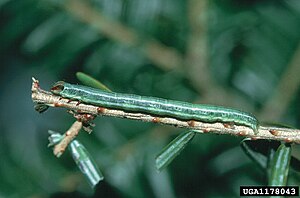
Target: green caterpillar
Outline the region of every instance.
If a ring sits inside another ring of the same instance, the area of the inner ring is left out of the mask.
[[[101,90],[84,86],[70,84],[59,80],[51,89],[51,92],[57,95],[74,100],[78,100],[88,104],[131,112],[139,112],[153,115],[170,117],[182,120],[193,120],[211,123],[219,122],[228,123],[232,123],[249,127],[253,129],[254,133],[257,133],[259,124],[257,119],[251,114],[238,110],[219,106],[195,104],[184,102],[144,96],[103,91]]]

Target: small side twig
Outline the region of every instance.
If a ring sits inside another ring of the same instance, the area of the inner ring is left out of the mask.
[[[78,121],[75,121],[71,127],[67,130],[63,139],[56,145],[55,146],[53,152],[55,156],[60,157],[66,149],[67,147],[71,142],[78,134],[82,127],[82,122]]]
[[[37,86],[38,81],[34,81],[32,88],[32,98],[35,103],[43,104],[48,106],[55,107],[61,107],[80,113],[103,116],[107,116],[123,118],[143,121],[175,126],[181,128],[186,128],[196,130],[200,133],[210,133],[231,135],[248,137],[254,140],[259,139],[265,139],[282,141],[289,142],[300,143],[300,130],[298,129],[283,128],[270,126],[260,126],[256,135],[251,128],[245,126],[219,122],[213,123],[209,123],[192,120],[187,121],[183,120],[179,120],[174,118],[164,117],[159,117],[142,113],[125,112],[125,111],[106,108],[98,106],[81,103],[79,105],[77,101],[70,101],[69,99],[60,97],[44,91]]]

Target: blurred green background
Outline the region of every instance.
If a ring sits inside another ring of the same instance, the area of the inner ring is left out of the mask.
[[[201,103],[215,104],[233,107],[254,113],[260,120],[283,123],[299,128],[300,124],[299,91],[300,77],[300,2],[296,0],[259,0],[184,1],[111,0],[92,0],[88,1],[70,0],[0,0],[0,51],[1,79],[0,103],[3,110],[0,116],[0,197],[42,197],[165,197],[239,197],[239,185],[267,185],[266,173],[247,157],[239,145],[241,138],[208,134],[196,136],[193,141],[169,167],[161,172],[157,172],[154,167],[155,155],[182,130],[148,123],[104,117],[98,117],[95,121],[96,126],[92,134],[82,132],[78,138],[86,147],[94,157],[106,177],[94,190],[90,188],[67,151],[59,160],[52,153],[52,149],[47,147],[48,129],[64,133],[75,120],[64,109],[52,108],[42,114],[35,113],[31,99],[31,76],[40,80],[41,87],[48,90],[55,81],[62,80],[73,83],[78,83],[74,73],[81,71],[91,75],[115,91]],[[288,184],[300,185],[300,175],[291,169]]]

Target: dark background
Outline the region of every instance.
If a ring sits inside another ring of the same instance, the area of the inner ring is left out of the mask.
[[[47,147],[48,129],[64,133],[75,120],[63,109],[53,108],[42,114],[35,113],[31,99],[31,76],[37,77],[43,88],[48,90],[55,81],[64,80],[73,83],[79,83],[75,76],[76,71],[82,71],[95,77],[114,91],[167,98],[191,102],[215,104],[237,108],[253,113],[262,121],[278,122],[299,128],[300,111],[299,107],[300,59],[300,2],[296,0],[260,0],[183,1],[113,0],[69,1],[45,0],[1,0],[0,5],[0,55],[1,75],[0,104],[1,108],[0,121],[0,197],[130,197],[238,197],[240,185],[267,185],[266,173],[245,155],[239,145],[241,138],[208,134],[197,136],[166,170],[159,172],[154,169],[155,155],[182,130],[174,128],[121,119],[98,117],[92,135],[82,132],[78,138],[90,152],[104,173],[105,179],[93,191],[84,179],[67,151],[59,160],[52,153],[52,149]],[[291,170],[288,184],[299,185],[300,180],[299,174]]]

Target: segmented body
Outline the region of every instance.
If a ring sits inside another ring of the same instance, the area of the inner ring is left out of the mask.
[[[251,114],[238,110],[219,106],[196,104],[153,97],[144,96],[111,92],[104,91],[97,89],[84,86],[71,84],[60,81],[53,86],[51,90],[53,93],[67,98],[81,101],[85,103],[109,108],[122,110],[130,112],[139,112],[153,115],[170,117],[182,120],[193,120],[211,123],[219,122],[228,123],[233,123],[239,125],[243,125],[252,128],[256,134],[258,127],[258,120]]]

